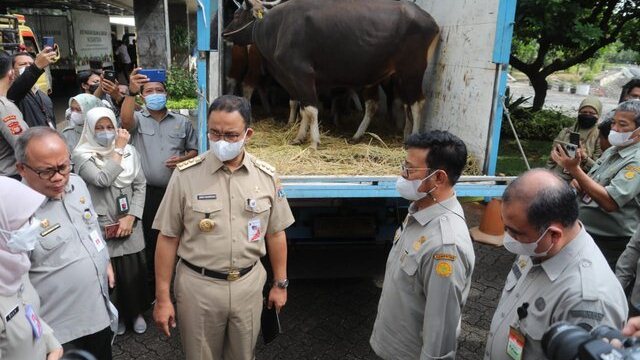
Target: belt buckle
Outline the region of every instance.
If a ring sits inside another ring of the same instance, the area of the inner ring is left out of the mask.
[[[240,271],[236,269],[234,269],[230,271],[229,272],[227,275],[227,280],[230,281],[234,281],[240,278]]]

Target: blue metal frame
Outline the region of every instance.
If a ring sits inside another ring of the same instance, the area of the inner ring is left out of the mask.
[[[488,171],[487,175],[491,176],[495,175],[500,139],[500,134],[503,112],[503,101],[507,84],[507,68],[509,63],[513,33],[516,7],[517,0],[501,0],[499,4],[498,15],[498,20],[496,28],[496,35],[494,45],[493,60],[500,68],[500,75],[497,80],[499,83],[497,97],[494,101],[498,101],[493,119],[490,149]]]
[[[208,140],[207,135],[207,125],[206,121],[207,105],[207,86],[208,76],[207,78],[208,65],[206,53],[210,52],[210,32],[209,27],[211,24],[210,13],[211,15],[210,0],[196,0],[198,6],[197,15],[197,49],[198,53],[197,66],[197,83],[199,95],[198,114],[198,125],[199,153],[204,153],[207,149]],[[217,7],[217,1],[213,1],[215,2]]]

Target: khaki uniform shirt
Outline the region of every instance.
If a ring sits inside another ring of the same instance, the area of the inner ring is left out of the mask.
[[[636,231],[629,241],[624,251],[619,258],[616,264],[615,273],[623,288],[623,289],[627,289],[630,285],[634,285],[629,300],[631,304],[639,310],[640,310],[640,276],[637,276],[640,269],[640,223]]]
[[[14,150],[17,139],[29,126],[24,122],[21,112],[10,100],[3,96],[0,96],[0,176],[12,176],[18,174],[16,167],[16,160]]]
[[[52,330],[43,319],[39,319],[42,329],[42,336],[37,340],[33,335],[32,328],[27,320],[26,315],[25,304],[30,305],[35,313],[40,317],[40,300],[28,277],[28,274],[24,274],[22,278],[23,285],[19,292],[11,296],[0,296],[0,359],[7,360],[23,360],[30,359],[44,360],[47,353],[62,346],[54,336]]]
[[[83,126],[75,126],[72,124],[62,130],[61,134],[65,141],[70,154],[72,154],[74,149],[78,143],[80,139],[83,128]]]
[[[578,132],[580,135],[580,145],[588,157],[581,162],[581,167],[585,172],[589,172],[595,161],[601,156],[602,152],[600,148],[598,139],[599,133],[597,126],[586,129],[581,128],[576,124],[571,128],[563,128],[554,141],[570,142],[570,132]],[[557,175],[567,181],[571,181],[573,179],[570,174],[566,172],[563,168],[554,162],[550,157],[546,166]]]
[[[232,269],[241,269],[251,266],[266,253],[264,236],[284,230],[295,221],[275,173],[275,169],[246,152],[241,167],[232,173],[209,151],[195,159],[201,162],[183,170],[174,172],[153,224],[153,228],[170,237],[179,237],[178,256],[193,264],[213,271],[226,272]],[[212,219],[214,228],[208,232],[200,230],[200,224],[203,219]]]
[[[116,199],[122,195],[127,195],[129,206],[128,214],[136,217],[132,234],[127,237],[110,239],[106,240],[110,257],[116,257],[132,254],[142,251],[145,246],[141,221],[143,213],[146,193],[146,181],[141,167],[137,176],[129,187],[117,188],[113,183],[123,170],[120,165],[110,159],[106,160],[103,168],[98,168],[93,158],[86,160],[74,157],[74,161],[77,165],[76,172],[87,184],[98,217],[98,221],[104,239],[106,225],[116,223],[123,215],[118,215],[118,205]],[[127,145],[124,156],[131,156],[130,152],[135,152],[135,148]]]
[[[454,359],[456,352],[457,334],[459,330],[462,308],[466,301],[470,288],[475,259],[473,247],[463,214],[463,208],[454,196],[442,202],[416,212],[411,209],[402,227],[398,231],[387,261],[385,279],[370,343],[376,354],[385,359]]]
[[[640,221],[640,143],[621,148],[613,147],[606,150],[596,163],[588,174],[594,180],[603,186],[619,207],[618,211],[606,212],[594,201],[587,196],[583,196],[579,202],[580,219],[584,224],[589,233],[600,236],[610,236],[631,237],[634,233],[637,225]]]
[[[30,255],[32,265],[29,273],[31,281],[42,301],[41,316],[53,329],[57,337],[63,344],[75,339],[98,332],[111,325],[117,327],[117,312],[109,300],[106,271],[109,260],[108,251],[100,233],[100,229],[87,187],[79,176],[72,174],[62,199],[49,199],[35,212],[35,217],[44,222],[38,241]]]
[[[554,323],[564,321],[574,324],[584,324],[593,327],[604,324],[621,329],[627,318],[628,308],[624,292],[602,254],[589,234],[582,228],[578,235],[557,254],[541,263],[534,264],[529,256],[518,256],[508,275],[502,295],[493,317],[484,356],[484,360],[511,360],[506,351],[509,333],[511,325],[525,335],[525,344],[522,359],[546,359],[541,344],[542,336]],[[518,320],[517,308],[522,307],[524,303],[528,303],[527,314],[522,320]]]
[[[149,185],[157,187],[166,187],[172,174],[173,170],[166,167],[164,162],[173,155],[182,156],[189,151],[198,149],[197,134],[191,123],[185,116],[168,111],[161,121],[154,120],[146,109],[134,112],[134,127],[131,131],[131,143],[138,151],[145,176]]]

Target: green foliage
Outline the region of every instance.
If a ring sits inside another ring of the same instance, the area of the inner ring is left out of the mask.
[[[501,139],[498,154],[498,158],[496,166],[496,173],[500,174],[504,174],[508,176],[518,176],[527,170],[521,154],[516,144],[515,140],[505,139]],[[521,140],[521,144],[527,157],[529,164],[532,168],[539,167],[544,167],[549,157],[552,145],[552,141],[534,140]]]
[[[168,109],[176,110],[181,109],[196,109],[198,105],[198,102],[196,98],[189,98],[177,100],[173,100],[169,98],[166,105]]]
[[[511,113],[511,117],[517,132],[520,139],[539,140],[549,141],[554,139],[563,128],[571,126],[576,122],[575,118],[569,117],[558,111],[545,109],[538,111],[534,111],[530,109],[519,108]],[[513,133],[507,120],[505,118],[502,123],[501,132],[501,139],[514,139]]]
[[[178,100],[188,98],[197,98],[197,91],[196,80],[193,73],[192,75],[187,69],[173,66],[168,73],[166,85],[167,85],[167,91],[171,99]]]
[[[181,64],[187,59],[190,54],[191,47],[192,47],[195,41],[195,33],[190,31],[186,26],[182,25],[176,25],[171,28],[170,42],[172,57],[172,63],[177,64]]]

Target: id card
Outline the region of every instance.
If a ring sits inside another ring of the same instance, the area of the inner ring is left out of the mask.
[[[507,345],[506,352],[512,359],[517,360],[522,360],[523,351],[525,344],[525,338],[523,334],[517,329],[512,326],[510,326]]]
[[[585,193],[581,199],[584,204],[588,204],[591,203],[592,199],[589,195]]]
[[[260,240],[261,236],[261,228],[260,219],[253,219],[249,221],[248,226],[248,241],[250,242],[254,242]]]
[[[30,304],[25,304],[25,314],[28,321],[31,327],[33,335],[35,339],[39,339],[42,335],[43,331],[41,322],[38,316],[35,312]]]
[[[116,198],[118,215],[120,215],[127,214],[129,211],[129,207],[128,198],[126,194],[122,194]]]
[[[89,235],[91,240],[97,251],[98,252],[102,251],[105,247],[105,243],[102,239],[99,233],[95,230],[94,230],[89,233]]]

